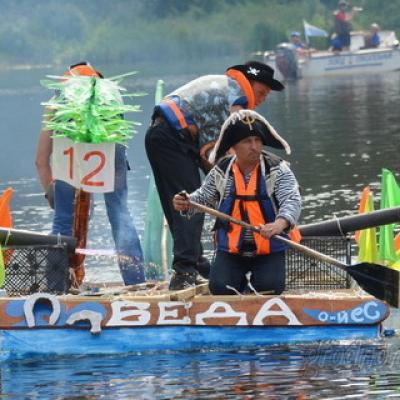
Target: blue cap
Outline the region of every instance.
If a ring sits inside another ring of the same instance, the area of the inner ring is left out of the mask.
[[[301,36],[299,32],[295,31],[291,32],[291,34],[292,38],[293,36],[297,36],[300,37]]]

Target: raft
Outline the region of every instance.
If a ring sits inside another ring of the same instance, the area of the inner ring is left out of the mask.
[[[281,295],[255,292],[250,284],[246,293],[220,296],[210,295],[207,283],[179,291],[168,291],[168,281],[152,280],[138,285],[124,286],[120,283],[84,283],[78,289],[71,287],[69,268],[70,253],[67,243],[45,245],[28,245],[8,247],[4,254],[6,263],[6,277],[4,289],[0,295],[0,360],[36,357],[121,354],[131,353],[256,348],[264,346],[318,343],[328,341],[365,341],[380,340],[383,322],[390,314],[389,304],[362,290],[346,271],[291,249],[287,252],[286,289]],[[350,242],[346,237],[307,237],[302,243],[343,260],[349,257]]]
[[[0,353],[3,360],[42,356],[98,355],[171,351],[185,351],[241,348],[258,348],[262,346],[313,343],[324,341],[363,340],[376,340],[380,338],[383,321],[389,316],[389,305],[356,289],[346,289],[326,291],[289,291],[279,296],[250,293],[245,295],[219,296],[209,295],[207,283],[184,290],[171,292],[167,290],[168,282],[148,282],[134,287],[110,286],[91,287],[79,294],[58,295],[46,293],[36,293],[25,296],[0,298]]]

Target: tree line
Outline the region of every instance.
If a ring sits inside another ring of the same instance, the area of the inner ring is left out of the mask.
[[[38,0],[0,0],[2,23],[0,27],[0,64],[27,63],[63,63],[88,57],[96,63],[147,61],[145,60],[178,62],[183,59],[194,61],[198,58],[236,55],[243,56],[258,50],[273,49],[278,43],[288,40],[290,30],[302,31],[302,20],[306,19],[310,23],[329,31],[333,28],[333,12],[337,6],[337,0],[120,0]],[[373,0],[354,0],[353,6],[364,7],[353,23],[355,29],[367,28],[373,21],[379,23],[383,29],[400,29],[400,0],[385,2]],[[325,42],[316,42],[321,46],[325,46]]]

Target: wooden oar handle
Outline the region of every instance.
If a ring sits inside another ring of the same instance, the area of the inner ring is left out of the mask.
[[[335,265],[341,268],[347,268],[347,265],[329,256],[296,242],[286,238],[279,235],[274,235],[273,238],[282,242],[293,248],[294,248],[312,257],[319,259],[328,263],[331,264]]]
[[[273,238],[284,243],[293,248],[310,256],[326,262],[337,266],[343,269],[347,269],[347,265],[329,256],[296,242],[278,235],[274,235]],[[198,210],[216,217],[236,224],[255,232],[260,233],[260,228],[252,225],[244,221],[235,218],[227,214],[221,212],[212,208],[206,206],[193,201],[188,198],[189,203],[191,207],[198,209]]]
[[[229,221],[236,224],[255,232],[260,232],[260,228],[252,225],[244,221],[235,218],[219,211],[214,209],[190,200],[189,199],[190,206],[199,210],[203,212],[214,216],[220,219]]]

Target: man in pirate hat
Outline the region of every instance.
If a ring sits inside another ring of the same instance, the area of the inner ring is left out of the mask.
[[[188,220],[184,218],[173,208],[172,201],[174,194],[184,189],[192,192],[201,185],[199,166],[206,172],[213,166],[207,162],[207,157],[215,142],[223,123],[232,112],[242,109],[254,109],[265,101],[271,90],[280,91],[284,89],[283,85],[274,78],[274,70],[266,64],[255,61],[229,67],[223,75],[206,75],[193,80],[169,94],[155,107],[151,125],[147,132],[145,140],[146,151],[154,176],[163,209],[172,235],[174,252],[172,266],[174,273],[170,282],[170,290],[182,289],[195,284],[198,271],[207,278],[210,264],[202,255],[201,238],[204,216],[199,214]]]
[[[188,200],[214,208],[235,218],[261,228],[261,233],[255,233],[238,225],[217,220],[215,228],[216,232],[217,250],[215,259],[210,272],[209,287],[212,294],[233,294],[245,291],[247,284],[259,292],[272,292],[279,294],[284,290],[285,280],[285,245],[273,239],[274,235],[287,234],[296,223],[300,215],[301,203],[297,180],[286,162],[277,156],[263,150],[263,146],[283,149],[290,154],[290,147],[261,115],[252,110],[242,110],[232,114],[222,126],[221,133],[211,156],[217,162],[205,179],[201,187],[189,195],[181,193],[175,195],[173,202],[175,209],[190,218],[196,211]],[[250,271],[249,283],[245,277]],[[229,150],[235,154],[226,155]]]

